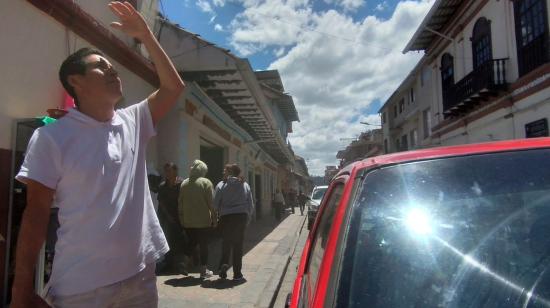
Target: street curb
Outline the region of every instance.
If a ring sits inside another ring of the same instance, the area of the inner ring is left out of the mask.
[[[273,308],[279,293],[286,274],[289,266],[294,255],[295,255],[297,246],[306,221],[305,217],[300,224],[299,229],[290,247],[291,249],[288,256],[286,262],[285,260],[283,268],[280,272],[278,279],[274,279],[269,285],[270,286],[276,285],[274,292],[270,292],[272,295],[271,299],[269,303],[269,308]],[[271,288],[265,288],[268,290],[274,290]]]

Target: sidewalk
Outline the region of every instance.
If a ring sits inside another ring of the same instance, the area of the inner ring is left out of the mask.
[[[244,246],[243,273],[247,281],[239,284],[229,280],[220,280],[217,275],[209,279],[201,280],[198,273],[192,272],[189,276],[175,275],[157,276],[157,283],[159,298],[159,307],[269,307],[275,299],[274,296],[283,278],[290,256],[293,252],[306,218],[297,214],[290,214],[279,223],[271,217],[266,217],[251,224],[247,230]],[[220,242],[211,244],[209,262],[211,269],[217,270],[221,248]],[[228,272],[229,279],[233,276],[231,268]]]

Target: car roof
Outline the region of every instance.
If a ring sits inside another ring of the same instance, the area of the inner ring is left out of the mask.
[[[481,143],[453,146],[437,147],[410,151],[400,152],[368,158],[350,164],[338,172],[335,178],[343,174],[351,174],[353,169],[361,169],[369,167],[381,166],[422,160],[456,156],[501,152],[533,149],[540,148],[550,148],[550,138],[546,137],[542,138],[520,139],[504,141]]]

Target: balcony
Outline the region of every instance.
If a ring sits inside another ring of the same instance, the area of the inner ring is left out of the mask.
[[[506,79],[506,72],[507,58],[505,59],[493,59],[488,61],[467,75],[455,84],[443,90],[443,113],[446,118],[459,116],[467,113],[473,109],[482,101],[487,101],[492,96],[496,96],[502,91],[506,90],[508,86]]]

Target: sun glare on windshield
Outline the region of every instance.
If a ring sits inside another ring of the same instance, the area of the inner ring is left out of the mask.
[[[413,208],[407,212],[404,221],[407,227],[414,235],[418,235],[423,236],[431,234],[433,232],[431,219],[429,215],[425,209],[419,208]]]

